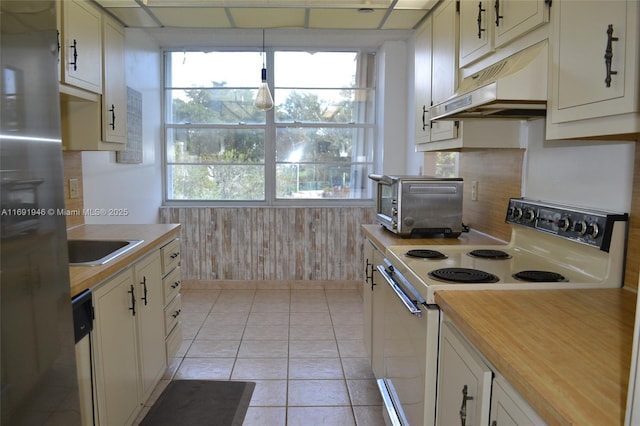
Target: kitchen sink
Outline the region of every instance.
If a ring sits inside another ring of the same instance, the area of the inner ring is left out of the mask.
[[[103,265],[144,242],[141,240],[68,240],[68,245],[69,265],[74,266],[90,266]]]

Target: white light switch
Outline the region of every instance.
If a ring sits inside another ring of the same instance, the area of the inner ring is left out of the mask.
[[[477,201],[478,199],[478,182],[474,180],[474,181],[471,182],[471,200],[473,201]]]

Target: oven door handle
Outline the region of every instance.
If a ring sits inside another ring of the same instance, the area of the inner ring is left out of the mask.
[[[397,393],[390,379],[381,378],[376,381],[383,403],[384,408],[391,426],[408,426],[409,423],[403,410]]]
[[[394,292],[410,313],[413,315],[420,317],[422,316],[422,312],[417,306],[412,299],[408,296],[406,294],[398,284],[397,284],[392,276],[383,265],[378,265],[377,269]]]

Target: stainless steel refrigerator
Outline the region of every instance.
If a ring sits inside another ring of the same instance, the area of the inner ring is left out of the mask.
[[[55,3],[51,1],[1,1],[0,6],[0,122],[0,225],[1,375],[1,425],[80,425],[72,311],[70,293],[64,210],[64,191],[57,68],[58,46]]]

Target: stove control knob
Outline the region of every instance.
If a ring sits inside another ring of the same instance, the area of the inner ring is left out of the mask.
[[[523,214],[523,212],[521,208],[519,207],[515,207],[513,211],[513,213],[512,217],[514,220],[518,220],[522,218]]]
[[[599,227],[597,223],[592,223],[587,226],[586,234],[591,237],[596,239],[599,234]]]
[[[530,209],[526,209],[524,213],[524,220],[527,222],[532,222],[535,220],[536,216],[535,211]]]
[[[558,228],[563,231],[566,231],[570,229],[571,223],[569,218],[565,217],[559,219],[557,223]]]
[[[397,216],[398,212],[397,208],[393,207],[395,208],[392,208],[392,214],[393,216]]]
[[[574,231],[576,231],[580,236],[584,236],[587,232],[587,225],[585,221],[579,221],[581,222],[577,222],[574,226]]]

